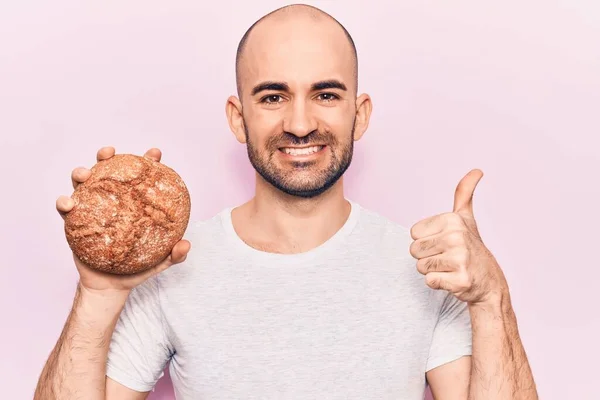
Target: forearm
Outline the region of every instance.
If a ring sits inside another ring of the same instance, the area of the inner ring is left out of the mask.
[[[491,304],[474,305],[470,306],[470,311],[473,333],[473,345],[472,368],[469,393],[469,400],[538,400],[535,382],[519,335],[516,317],[508,293]]]
[[[105,387],[106,361],[111,338],[117,321],[126,299],[121,293],[109,296],[93,293],[78,286],[74,301],[73,306],[59,339],[48,360],[41,374],[35,393],[34,400],[76,399],[105,400]]]

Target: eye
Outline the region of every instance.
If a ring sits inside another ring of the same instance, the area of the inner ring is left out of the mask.
[[[272,104],[276,104],[281,102],[282,100],[281,96],[279,95],[269,95],[261,99],[262,104],[263,103]]]
[[[335,94],[333,93],[322,93],[318,96],[321,101],[328,102],[338,99],[340,98]]]

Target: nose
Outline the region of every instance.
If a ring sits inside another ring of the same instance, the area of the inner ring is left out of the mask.
[[[317,129],[317,122],[310,110],[310,109],[303,100],[297,99],[290,106],[286,111],[283,122],[283,130],[298,137],[304,137]]]

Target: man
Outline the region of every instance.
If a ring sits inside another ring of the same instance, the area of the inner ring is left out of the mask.
[[[229,125],[237,139],[247,146],[249,158],[257,173],[256,194],[249,202],[189,226],[186,239],[178,243],[167,260],[141,276],[118,277],[99,274],[75,260],[81,279],[67,324],[41,375],[36,393],[36,399],[145,399],[169,362],[177,399],[421,399],[428,381],[436,400],[467,399],[537,399],[535,384],[519,337],[507,284],[499,267],[480,239],[473,216],[472,195],[482,173],[473,169],[456,187],[454,210],[416,223],[409,231],[343,197],[343,175],[352,160],[353,144],[367,131],[372,105],[368,94],[357,95],[357,60],[353,42],[343,27],[330,16],[313,7],[296,5],[277,10],[255,23],[240,43],[237,65],[238,97],[228,98],[226,109]],[[61,196],[56,206],[63,215],[73,208],[73,200]],[[89,169],[73,170],[74,185],[89,178]],[[98,161],[115,155],[112,147],[99,150]],[[162,153],[152,148],[145,155],[159,161]]]

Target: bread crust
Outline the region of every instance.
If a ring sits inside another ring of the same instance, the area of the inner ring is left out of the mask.
[[[65,232],[68,244],[76,257],[92,269],[113,274],[126,275],[142,272],[160,263],[169,255],[174,245],[182,239],[189,222],[191,207],[190,195],[184,181],[175,171],[161,163],[147,158],[129,154],[120,154],[99,162],[91,169],[92,173],[89,179],[78,186],[72,196],[76,206],[65,217]]]

